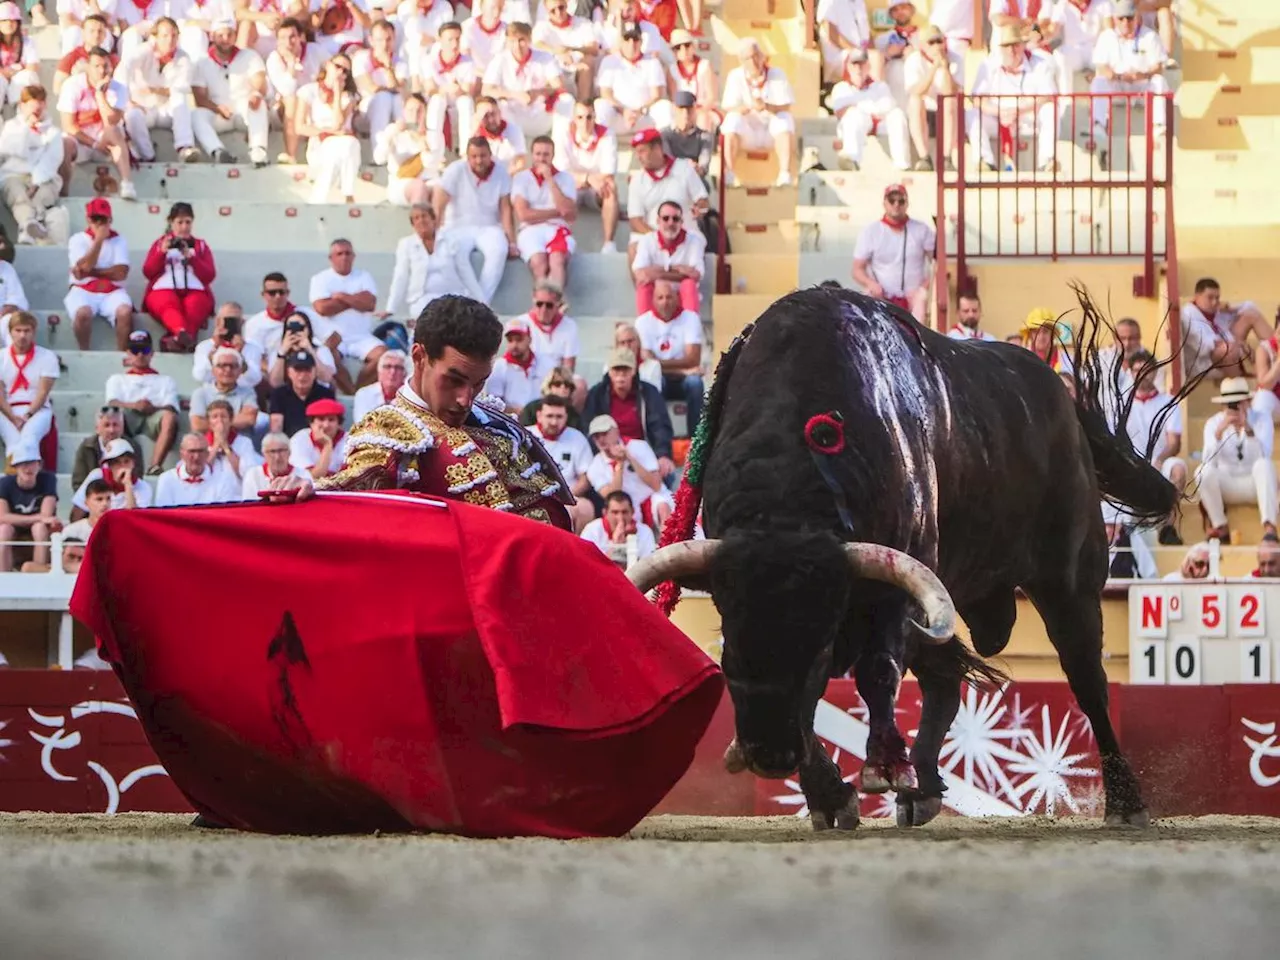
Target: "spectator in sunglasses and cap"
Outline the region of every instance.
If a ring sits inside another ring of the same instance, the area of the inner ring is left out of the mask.
[[[146,472],[148,476],[156,476],[163,472],[163,463],[175,443],[178,421],[179,399],[176,380],[151,368],[153,350],[151,334],[145,331],[134,331],[130,335],[123,359],[125,372],[109,377],[105,389],[106,403],[121,410],[126,434],[131,438],[145,434],[154,441],[151,460]]]

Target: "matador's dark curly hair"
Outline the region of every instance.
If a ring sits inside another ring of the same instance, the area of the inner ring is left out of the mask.
[[[497,352],[502,340],[502,324],[488,305],[464,296],[446,294],[431,301],[422,311],[415,323],[414,342],[423,346],[429,359],[434,360],[442,356],[446,347],[452,347],[468,357],[489,359]]]

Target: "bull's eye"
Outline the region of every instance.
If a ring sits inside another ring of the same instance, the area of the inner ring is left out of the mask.
[[[804,432],[806,443],[816,452],[829,455],[839,454],[844,447],[843,419],[839,411],[832,411],[814,416],[807,421]]]

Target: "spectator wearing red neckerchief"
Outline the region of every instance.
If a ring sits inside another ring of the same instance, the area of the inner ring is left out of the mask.
[[[555,145],[550,137],[541,136],[534,139],[531,151],[532,161],[530,169],[522,171],[512,179],[511,200],[518,229],[517,244],[521,256],[529,266],[534,283],[549,280],[564,289],[569,261],[577,247],[570,228],[577,218],[577,190],[572,175],[553,166]]]
[[[23,444],[36,449],[53,425],[53,411],[50,395],[54,382],[61,376],[58,358],[52,351],[36,344],[36,317],[29,312],[17,311],[4,318],[10,332],[10,344],[0,354],[0,435],[8,455]]]
[[[214,470],[209,463],[210,447],[203,434],[189,433],[183,439],[180,446],[180,461],[177,466],[161,475],[157,481],[154,505],[158,507],[201,505],[239,500],[239,487],[237,479],[227,470]]]
[[[636,314],[641,316],[653,308],[654,284],[659,281],[668,281],[677,285],[682,308],[696,313],[700,308],[700,286],[705,262],[706,240],[699,232],[687,230],[684,223],[684,212],[677,202],[667,201],[659,205],[657,230],[642,236],[636,246],[633,274],[636,284]]]
[[[505,352],[495,361],[486,385],[486,392],[502,398],[507,411],[517,417],[524,406],[539,396],[542,379],[554,366],[549,360],[538,355],[531,345],[531,324],[526,317],[514,317],[504,325]]]
[[[102,197],[94,197],[85,204],[86,230],[73,234],[68,241],[68,253],[70,264],[70,287],[64,299],[64,305],[73,322],[73,329],[79,350],[89,350],[94,316],[102,316],[114,327],[118,349],[125,350],[133,327],[133,304],[124,286],[130,270],[128,244],[112,227],[112,210],[110,202]]]
[[[686,213],[685,229],[698,230],[696,221],[709,208],[707,188],[691,161],[666,155],[660,131],[648,128],[634,135],[630,142],[638,167],[631,173],[627,194],[627,213],[630,227],[629,264],[633,263],[637,245],[641,236],[658,228],[658,208],[664,201],[677,202]]]
[[[379,358],[377,366],[377,381],[359,389],[355,394],[353,400],[353,424],[359,422],[366,414],[379,407],[392,402],[396,394],[407,380],[407,358],[404,352],[399,350],[389,350]]]
[[[929,266],[936,242],[934,230],[926,223],[909,217],[907,189],[903,184],[890,184],[884,192],[884,217],[865,226],[859,236],[855,248],[851,275],[868,295],[891,302],[912,313],[917,320],[924,321],[931,270]]]
[[[249,501],[256,501],[260,491],[270,488],[273,480],[291,477],[309,485],[311,477],[308,471],[294,466],[289,462],[290,454],[290,439],[282,432],[271,432],[263,438],[261,446],[264,462],[244,472],[241,488],[242,499]]]
[[[772,150],[776,153],[779,171],[774,186],[789,186],[794,182],[792,167],[796,144],[795,120],[790,110],[794,96],[789,80],[781,69],[770,65],[757,40],[749,36],[739,41],[738,54],[740,65],[728,73],[721,100],[725,118],[721,128],[725,142],[724,161],[726,186],[737,185],[735,170],[736,160],[742,150]]]
[[[250,436],[237,431],[232,425],[233,415],[231,405],[222,399],[209,402],[206,412],[208,428],[203,434],[209,450],[209,466],[214,472],[225,471],[233,475],[237,488],[245,474],[257,466],[260,460]]]
[[[310,425],[308,429],[297,432],[290,440],[290,463],[295,467],[309,471],[312,478],[316,479],[338,472],[345,458],[346,444],[346,435],[342,428],[345,409],[341,403],[334,399],[321,399],[308,405],[306,412]]]
[[[556,123],[567,124],[571,113],[572,98],[564,89],[559,66],[554,55],[532,48],[532,28],[528,23],[512,22],[506,28],[507,47],[493,59],[484,72],[482,91],[500,102],[506,118],[520,127],[527,138],[551,133]]]
[[[163,469],[162,464],[175,443],[178,423],[179,398],[176,382],[172,377],[158,372],[150,366],[153,354],[151,335],[145,331],[135,331],[130,337],[128,347],[123,357],[124,373],[111,376],[105,385],[105,398],[108,404],[122,410],[126,437],[132,438],[145,434],[154,441],[148,475],[159,475]]]
[[[616,490],[605,497],[605,508],[601,517],[588,523],[581,533],[581,538],[594,544],[607,556],[624,569],[628,564],[628,541],[634,537],[635,547],[635,559],[644,558],[656,549],[654,534],[648,525],[637,525],[631,496],[621,490]]]

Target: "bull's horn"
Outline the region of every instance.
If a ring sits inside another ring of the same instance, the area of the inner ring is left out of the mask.
[[[658,550],[635,564],[627,570],[627,576],[642,593],[647,593],[663,582],[676,581],[706,573],[711,559],[719,544],[719,540],[698,540],[671,544]]]
[[[936,575],[928,566],[907,554],[883,545],[859,542],[845,544],[844,548],[855,576],[892,584],[905,591],[918,601],[924,610],[927,626],[915,624],[929,642],[939,644],[948,642],[956,632],[956,611],[948,592]]]

